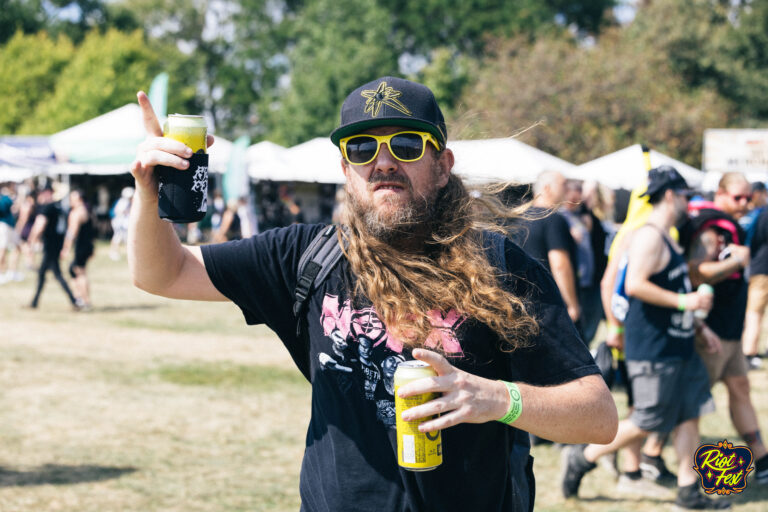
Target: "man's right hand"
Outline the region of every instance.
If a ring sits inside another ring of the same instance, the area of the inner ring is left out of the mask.
[[[750,262],[750,248],[746,246],[733,244],[729,244],[727,248],[730,252],[730,258],[737,260],[742,268],[746,268]]]
[[[148,191],[156,197],[157,191],[157,180],[153,170],[157,164],[176,168],[185,171],[189,166],[188,158],[192,157],[193,151],[184,144],[172,139],[163,137],[162,129],[149,100],[144,92],[140,91],[137,95],[139,106],[141,107],[143,120],[147,137],[138,147],[136,159],[131,166],[131,172],[135,179],[137,189],[141,189],[145,198]],[[208,135],[207,142],[208,148],[214,143],[213,135]]]
[[[685,307],[686,310],[698,310],[711,311],[713,304],[713,294],[701,293],[696,291],[686,294]]]

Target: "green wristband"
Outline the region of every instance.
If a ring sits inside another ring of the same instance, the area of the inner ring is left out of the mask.
[[[678,295],[678,304],[677,309],[680,311],[686,311],[686,294],[680,293]]]
[[[614,334],[622,334],[626,331],[625,330],[623,326],[615,325],[608,325],[608,332]]]
[[[503,417],[498,419],[497,421],[510,425],[518,419],[522,412],[523,408],[522,398],[518,386],[514,383],[504,381],[500,381],[506,386],[510,396],[510,405],[508,411]]]

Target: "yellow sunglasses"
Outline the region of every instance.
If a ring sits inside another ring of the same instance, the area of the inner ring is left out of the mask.
[[[431,142],[437,150],[441,150],[439,143],[431,133],[418,131],[403,131],[387,135],[358,134],[340,139],[340,148],[345,159],[349,162],[356,165],[364,165],[370,163],[377,157],[382,143],[386,143],[391,154],[401,162],[412,162],[421,159],[425,152],[427,141]]]

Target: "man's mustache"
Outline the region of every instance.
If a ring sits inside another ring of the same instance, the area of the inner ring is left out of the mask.
[[[406,188],[411,189],[411,184],[409,179],[405,176],[398,174],[393,174],[375,173],[368,179],[368,184],[369,188],[373,188],[376,184],[382,182],[403,184]]]

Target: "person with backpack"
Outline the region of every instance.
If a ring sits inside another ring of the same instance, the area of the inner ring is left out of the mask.
[[[748,365],[741,341],[747,308],[748,286],[744,273],[750,262],[750,248],[744,245],[745,235],[737,220],[747,213],[751,195],[750,184],[742,173],[730,172],[722,176],[713,200],[714,208],[702,208],[693,216],[687,229],[689,266],[694,287],[704,283],[714,286],[714,304],[705,322],[722,341],[722,353],[712,354],[697,348],[708,370],[711,387],[722,381],[728,390],[728,402],[731,419],[736,430],[752,450],[755,460],[754,478],[759,483],[768,485],[768,452],[762,438],[757,415],[750,396],[750,383],[748,377]]]
[[[131,217],[129,263],[134,282],[142,290],[171,298],[221,301],[230,300],[240,307],[248,324],[266,324],[277,334],[312,387],[312,409],[300,479],[301,510],[467,511],[532,511],[535,491],[528,443],[528,432],[563,443],[610,442],[616,432],[617,410],[587,348],[579,338],[550,274],[492,226],[504,220],[482,207],[455,174],[443,116],[431,90],[419,83],[385,76],[357,88],[343,101],[340,125],[330,136],[341,152],[340,170],[346,175],[346,199],[340,227],[295,224],[236,241],[196,247],[182,245],[169,224],[158,218],[155,166],[161,164],[186,169],[191,149],[164,137],[145,93],[138,94],[148,137],[140,146],[131,170],[136,179],[136,195]],[[432,471],[414,472],[398,467],[393,389],[387,380],[397,365],[414,358],[430,364],[439,375],[411,382],[399,388],[399,397],[436,392],[442,396],[403,413],[404,421],[434,417],[421,424],[420,431],[442,430],[443,463]]]
[[[675,169],[667,165],[650,170],[646,194],[652,209],[645,224],[634,231],[629,242],[627,272],[625,286],[630,301],[624,322],[626,365],[634,400],[634,408],[629,418],[621,421],[615,439],[608,445],[593,444],[567,448],[562,483],[562,492],[566,498],[576,497],[583,477],[595,467],[598,458],[641,440],[652,432],[665,435],[674,431],[678,465],[676,506],[693,510],[730,508],[729,502],[712,500],[700,492],[699,477],[690,464],[700,443],[698,424],[700,415],[714,411],[714,403],[709,390],[707,371],[694,347],[694,311],[711,309],[712,297],[692,290],[686,263],[682,251],[669,235],[670,228],[686,215],[688,187],[685,181]],[[719,340],[707,331],[708,351],[720,350]]]

